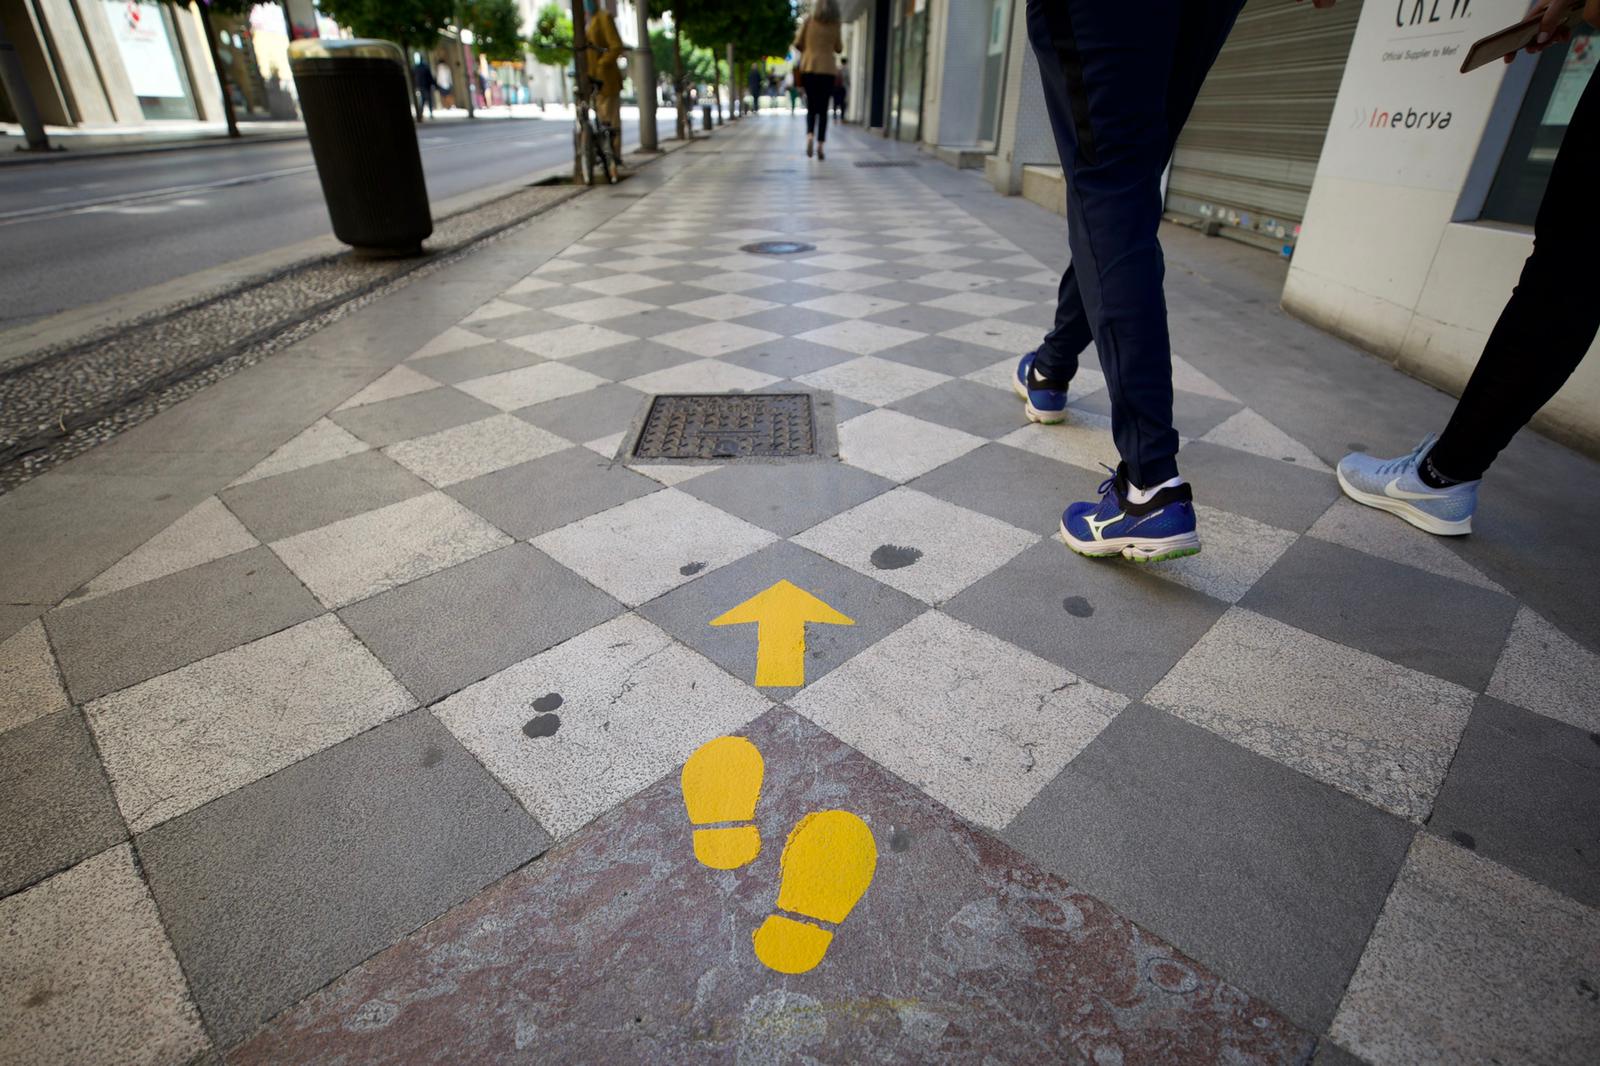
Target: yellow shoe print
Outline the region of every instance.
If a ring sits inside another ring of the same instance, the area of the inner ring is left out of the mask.
[[[791,831],[782,856],[778,909],[833,925],[841,924],[869,887],[875,872],[877,853],[871,829],[857,815],[841,810],[808,813]],[[821,962],[834,936],[833,930],[773,913],[753,935],[756,957],[770,969],[787,974],[807,973]]]
[[[758,828],[752,824],[724,826],[715,823],[740,822],[749,823],[754,817],[764,774],[764,761],[758,749],[744,737],[722,736],[705,743],[690,756],[681,773],[682,792],[689,819],[695,825],[713,827],[696,829],[693,836],[695,856],[702,864],[714,869],[734,869],[750,863],[759,854],[761,843]]]

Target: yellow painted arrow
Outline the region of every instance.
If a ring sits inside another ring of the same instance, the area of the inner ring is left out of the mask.
[[[853,625],[854,621],[805,590],[786,580],[781,580],[711,621],[712,627],[756,623],[758,644],[755,684],[760,687],[789,687],[804,685],[806,623]]]

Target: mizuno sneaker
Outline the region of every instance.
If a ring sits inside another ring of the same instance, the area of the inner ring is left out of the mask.
[[[1337,479],[1344,493],[1357,502],[1392,513],[1416,527],[1438,535],[1461,535],[1470,533],[1480,481],[1463,482],[1444,488],[1432,488],[1418,477],[1418,468],[1433,446],[1435,438],[1429,435],[1410,454],[1386,461],[1361,453],[1346,455],[1337,466]]]
[[[1125,465],[1120,465],[1097,489],[1102,495],[1099,503],[1079,502],[1071,504],[1063,514],[1061,529],[1066,545],[1079,554],[1095,557],[1121,556],[1133,562],[1155,562],[1196,554],[1201,550],[1191,489],[1187,483],[1160,490],[1148,501],[1138,505],[1127,498],[1128,484]]]
[[[1030,421],[1043,424],[1057,424],[1066,420],[1067,389],[1047,389],[1038,387],[1038,382],[1033,379],[1032,370],[1037,352],[1028,353],[1021,358],[1012,384],[1018,396],[1025,401],[1027,417]]]

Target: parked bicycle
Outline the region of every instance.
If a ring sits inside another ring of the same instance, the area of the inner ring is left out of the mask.
[[[592,101],[593,86],[589,95],[574,92],[576,114],[574,144],[580,179],[585,186],[593,185],[597,171],[605,176],[608,183],[615,184],[620,178],[619,164],[614,151],[612,127],[600,119]]]

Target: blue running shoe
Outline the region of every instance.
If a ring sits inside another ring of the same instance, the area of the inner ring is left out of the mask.
[[[1047,389],[1037,388],[1030,378],[1037,351],[1027,353],[1021,358],[1013,382],[1014,391],[1025,401],[1027,417],[1030,421],[1043,424],[1057,424],[1066,420],[1067,389]]]
[[[1127,498],[1128,483],[1125,465],[1121,465],[1099,486],[1100,502],[1074,502],[1064,512],[1060,528],[1066,543],[1076,553],[1093,557],[1122,556],[1132,562],[1149,563],[1197,554],[1201,549],[1191,488],[1187,483],[1160,490],[1149,501],[1138,505]]]
[[[1339,462],[1336,473],[1341,489],[1352,500],[1396,515],[1416,527],[1437,535],[1462,535],[1470,533],[1480,481],[1463,482],[1444,488],[1433,488],[1420,479],[1417,469],[1437,439],[1430,434],[1409,454],[1393,459],[1385,460],[1361,453],[1351,453]]]

